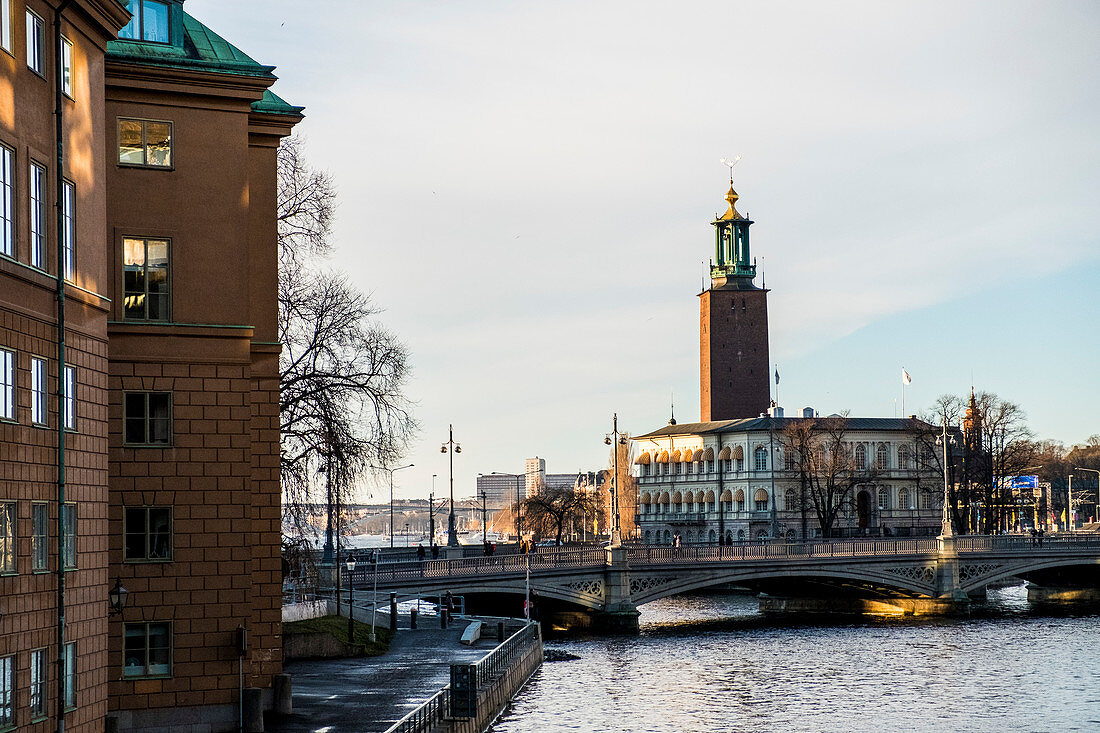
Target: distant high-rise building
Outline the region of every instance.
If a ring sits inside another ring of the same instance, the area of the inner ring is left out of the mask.
[[[494,473],[477,476],[477,490],[479,498],[484,496],[487,510],[494,512],[510,508],[518,501],[526,497],[523,474]]]
[[[738,197],[731,183],[727,196],[728,210],[711,224],[715,227],[715,259],[710,263],[711,287],[700,294],[700,405],[702,422],[755,417],[765,412],[770,405],[768,320],[767,315],[767,289],[755,286],[756,264],[750,257],[749,228],[753,222],[740,214],[735,207]]]
[[[539,488],[546,485],[546,466],[545,459],[537,457],[525,459],[525,497],[531,497],[538,493]]]

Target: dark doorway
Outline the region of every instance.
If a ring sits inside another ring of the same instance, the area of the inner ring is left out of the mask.
[[[871,502],[871,496],[869,492],[865,490],[859,492],[857,496],[857,521],[859,529],[865,529],[870,525]]]

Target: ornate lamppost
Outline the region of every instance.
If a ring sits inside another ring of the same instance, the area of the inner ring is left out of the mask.
[[[349,596],[348,609],[349,613],[348,622],[348,641],[349,645],[354,645],[354,622],[353,618],[354,610],[354,589],[353,574],[356,564],[356,560],[353,553],[349,553],[346,562],[346,566],[348,573],[348,580]]]
[[[941,436],[937,437],[936,444],[943,447],[943,456],[944,490],[942,518],[941,537],[953,537],[953,525],[950,515],[949,490],[949,448],[949,444],[953,446],[957,445],[955,438],[948,435],[946,418],[944,419]]]
[[[610,488],[611,510],[611,548],[621,547],[622,543],[620,525],[618,495],[618,486],[619,470],[618,466],[619,446],[628,444],[626,436],[617,430],[617,413],[613,413],[613,429],[611,433],[605,435],[605,445],[614,445],[613,452],[613,475]]]
[[[459,545],[456,533],[456,520],[454,506],[453,459],[455,453],[461,453],[461,446],[453,441],[453,425],[449,425],[449,440],[441,445],[441,453],[449,454],[450,509],[448,520],[448,547],[456,547]]]

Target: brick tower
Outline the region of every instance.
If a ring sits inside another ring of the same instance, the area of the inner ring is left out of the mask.
[[[758,416],[769,408],[770,402],[767,289],[755,287],[756,264],[749,256],[749,227],[753,222],[736,211],[737,195],[731,182],[727,197],[728,211],[712,223],[715,228],[715,259],[711,261],[711,287],[700,294],[700,340],[701,420],[705,422]]]

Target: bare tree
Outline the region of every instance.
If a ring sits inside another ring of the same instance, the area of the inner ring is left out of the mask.
[[[391,465],[401,457],[416,426],[402,391],[408,375],[407,352],[401,341],[374,320],[379,310],[341,274],[324,267],[331,250],[331,225],[337,195],[329,174],[311,169],[303,159],[300,137],[285,139],[278,156],[279,297],[280,383],[280,418],[284,505],[295,522],[303,519],[301,508],[321,498],[314,487],[320,482],[336,506],[349,495],[361,472],[369,465]]]
[[[537,536],[543,537],[553,535],[557,543],[561,544],[566,526],[571,526],[586,515],[593,515],[599,508],[598,498],[592,492],[576,491],[571,487],[553,488],[541,487],[537,493],[521,502],[525,525]]]

